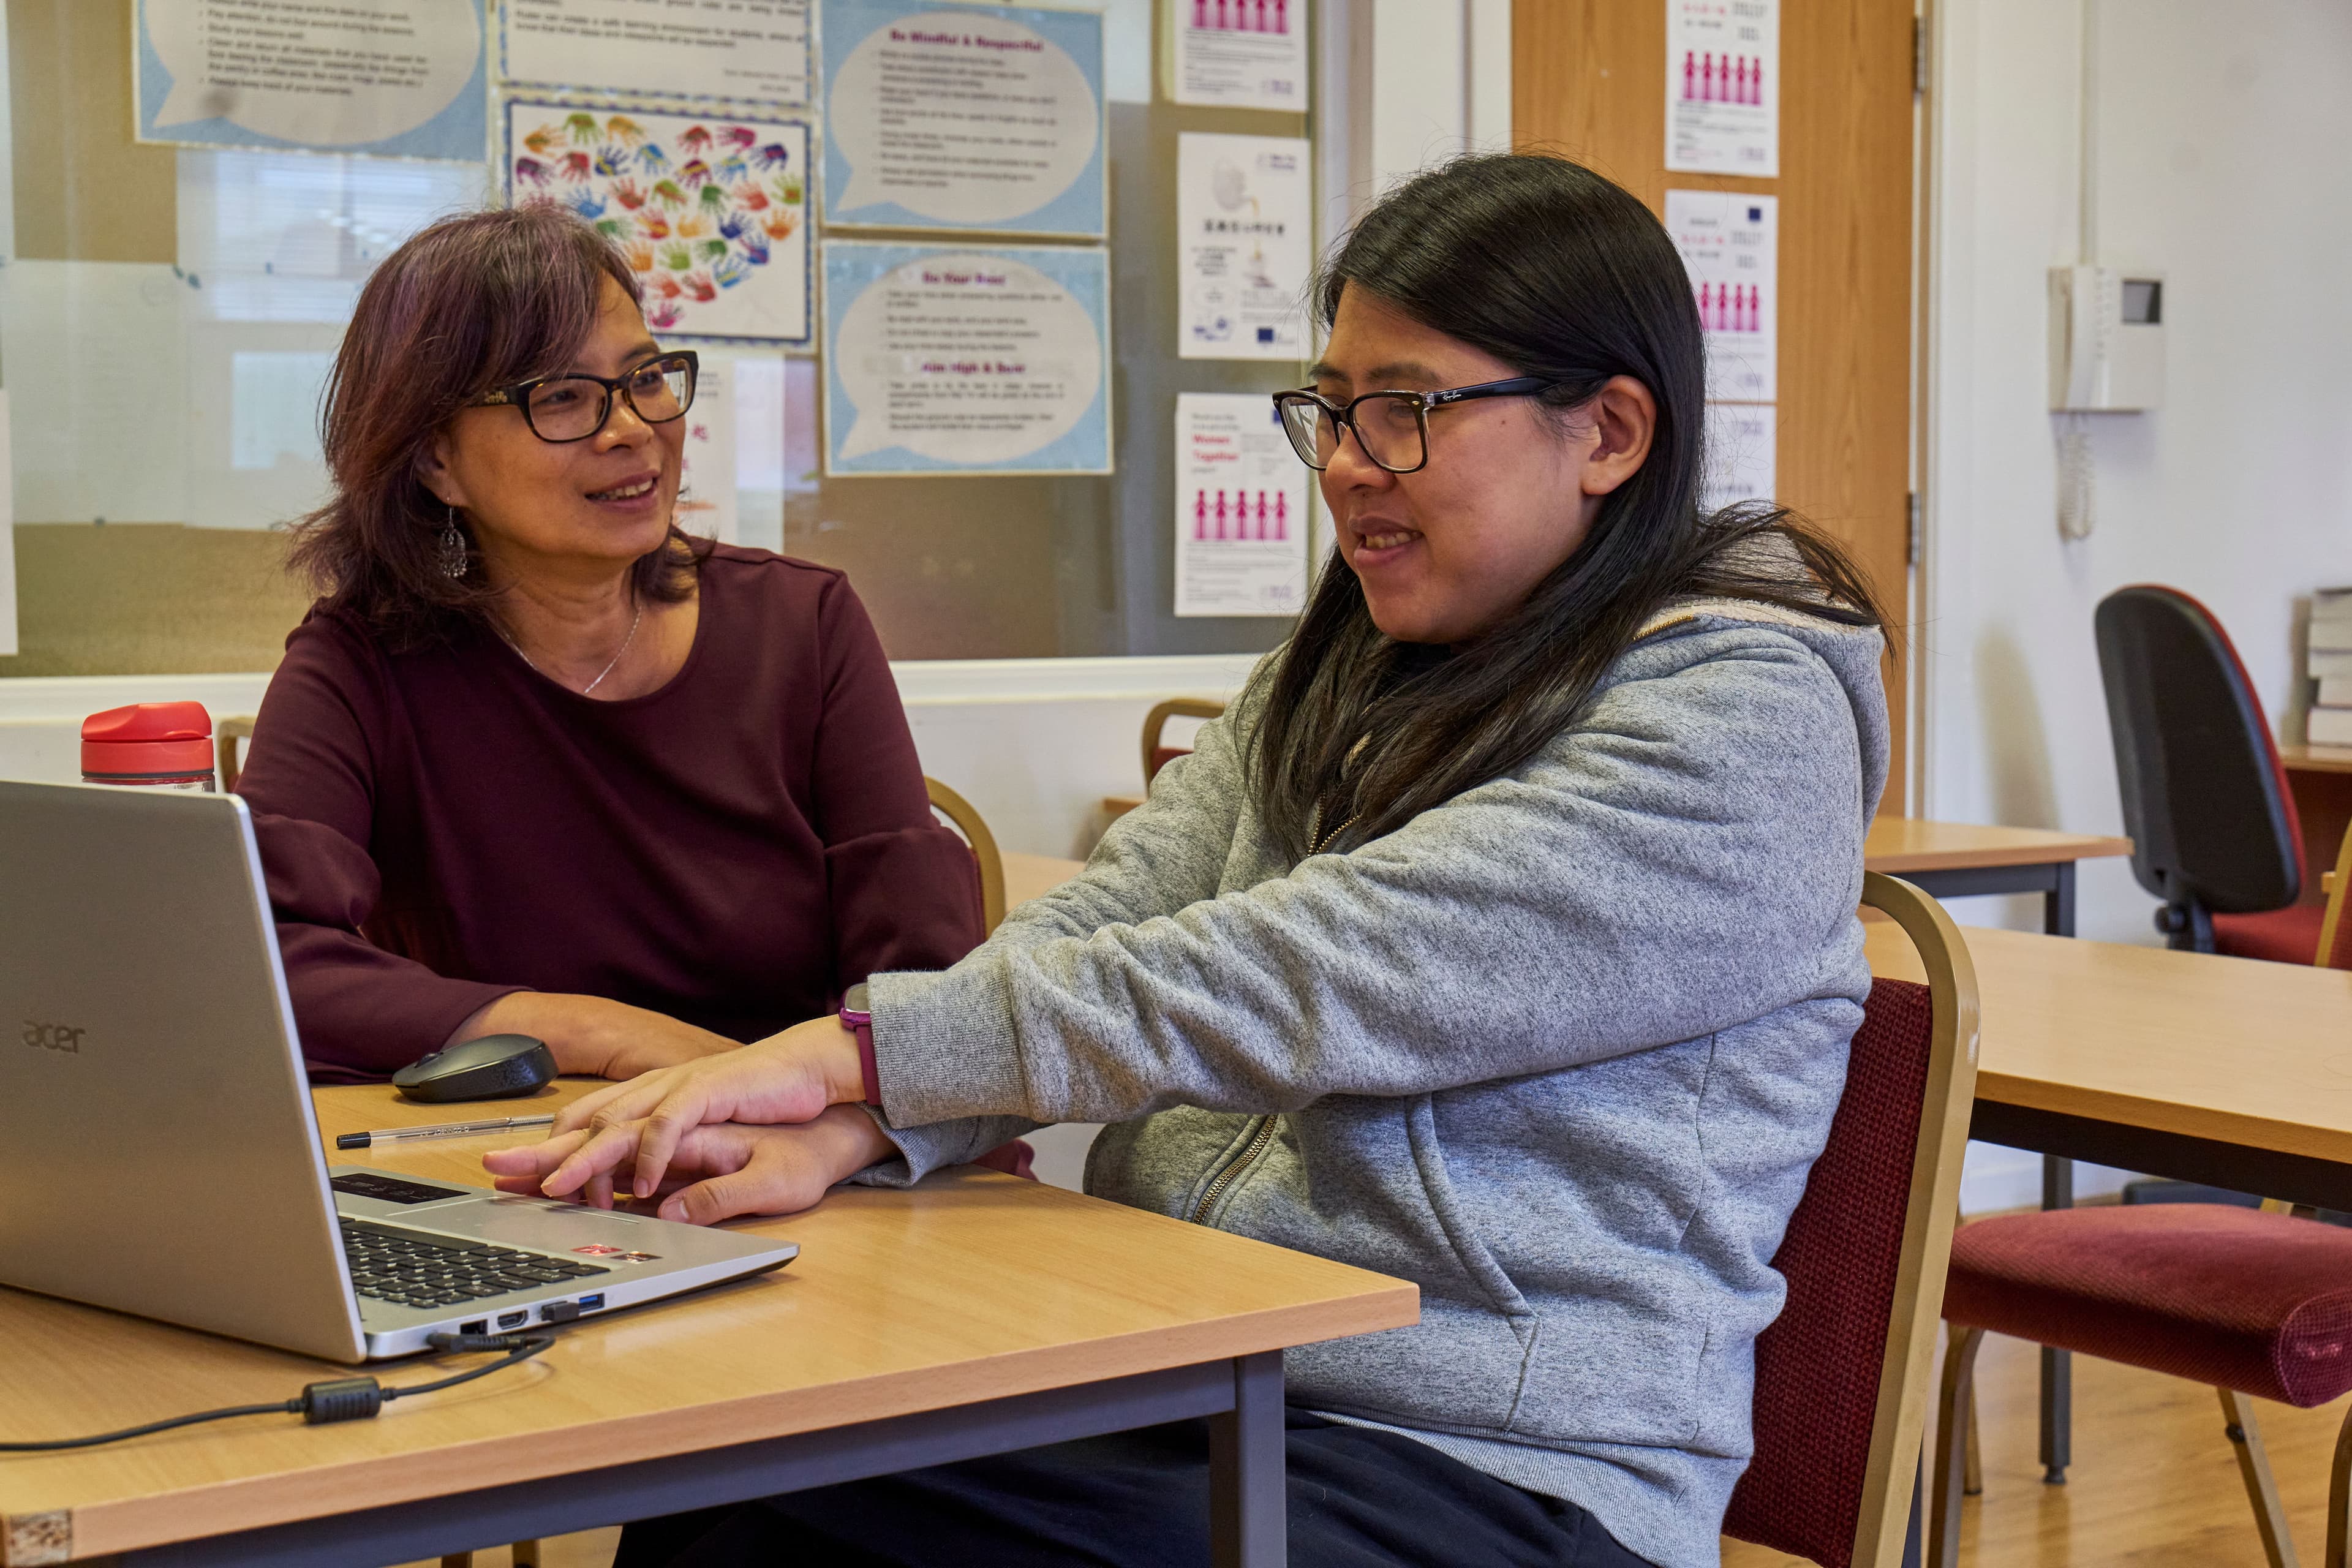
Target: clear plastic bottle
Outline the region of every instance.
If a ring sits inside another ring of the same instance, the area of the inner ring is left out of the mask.
[[[215,755],[210,717],[202,704],[194,700],[126,705],[89,716],[81,729],[81,769],[84,783],[210,792],[215,791]]]

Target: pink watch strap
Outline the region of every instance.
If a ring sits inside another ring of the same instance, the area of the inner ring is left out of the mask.
[[[870,1019],[861,1015],[852,1023],[845,1015],[844,1023],[856,1036],[860,1062],[865,1104],[879,1108],[883,1102],[874,1049]]]
[[[858,1050],[865,1103],[877,1108],[883,1104],[873,1044],[866,986],[863,983],[850,987],[838,1014],[844,1028],[854,1034]]]

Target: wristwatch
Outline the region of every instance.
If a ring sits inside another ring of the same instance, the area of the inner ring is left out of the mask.
[[[844,1028],[856,1036],[860,1063],[865,1104],[880,1108],[883,1103],[873,1045],[867,984],[861,982],[848,988],[839,1011],[839,1017]]]

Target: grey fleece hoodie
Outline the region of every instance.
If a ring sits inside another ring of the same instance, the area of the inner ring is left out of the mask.
[[[990,941],[948,972],[872,977],[873,1035],[887,1121],[904,1155],[866,1179],[900,1183],[990,1148],[1029,1122],[1108,1121],[1087,1168],[1092,1194],[1414,1280],[1423,1295],[1419,1325],[1291,1350],[1285,1363],[1290,1400],[1340,1419],[1397,1429],[1511,1483],[1583,1505],[1628,1549],[1667,1568],[1717,1563],[1724,1508],[1751,1450],[1753,1342],[1785,1294],[1769,1262],[1828,1131],[1869,979],[1857,916],[1864,833],[1886,775],[1880,635],[1748,604],[1706,601],[1670,609],[1614,664],[1588,714],[1518,770],[1464,793],[1386,837],[1293,862],[1275,847],[1250,805],[1239,758],[1258,709],[1246,698],[1158,776],[1146,804],[1114,825],[1080,879],[1013,911]]]

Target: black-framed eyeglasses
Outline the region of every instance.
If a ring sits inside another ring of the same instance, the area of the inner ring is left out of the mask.
[[[610,416],[615,392],[626,398],[636,417],[652,426],[681,418],[693,403],[698,373],[698,356],[694,351],[676,351],[649,358],[613,379],[575,373],[541,378],[494,390],[476,399],[470,406],[513,405],[520,410],[530,430],[541,440],[560,444],[587,439],[602,431]]]
[[[1286,391],[1272,395],[1289,441],[1303,462],[1318,471],[1325,469],[1339,447],[1343,428],[1353,431],[1365,455],[1380,468],[1404,475],[1423,469],[1428,459],[1428,414],[1435,408],[1476,399],[1532,395],[1563,384],[1553,377],[1524,376],[1434,392],[1381,391],[1365,394],[1341,405],[1310,390]]]

